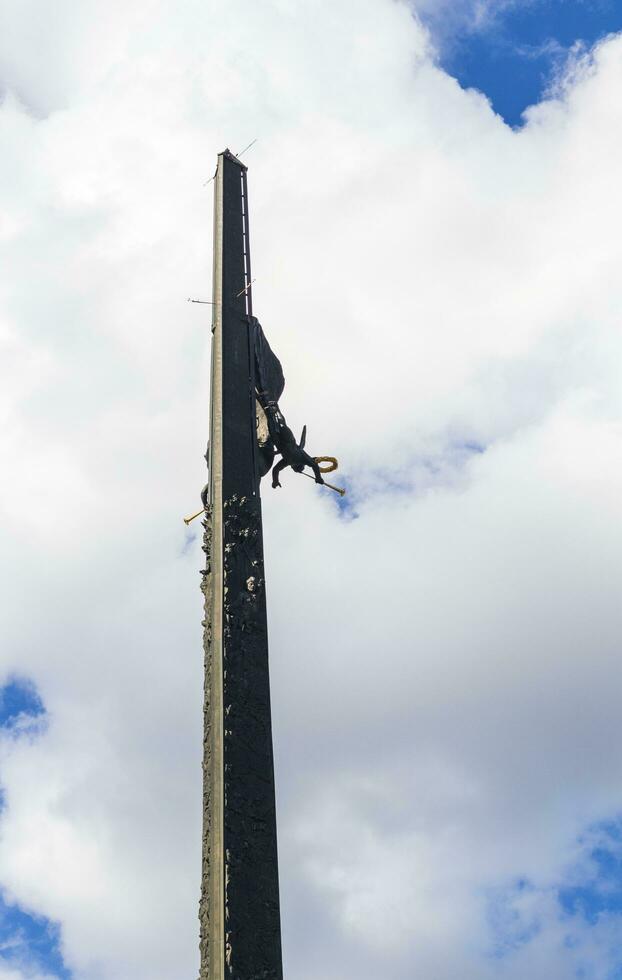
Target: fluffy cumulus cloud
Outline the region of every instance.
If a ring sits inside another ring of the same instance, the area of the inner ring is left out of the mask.
[[[180,980],[197,970],[202,672],[199,540],[181,524],[205,478],[209,313],[185,299],[210,297],[212,186],[207,184],[219,150],[259,140],[249,153],[255,308],[284,364],[287,382],[282,408],[295,430],[307,422],[311,451],[339,455],[349,505],[286,472],[281,491],[264,490],[286,976],[294,980],[373,978],[607,980],[621,941],[618,816],[622,812],[620,614],[622,485],[621,306],[622,39],[612,36],[513,132],[475,91],[465,92],[435,64],[430,40],[408,5],[393,0],[138,2],[28,3],[0,3],[0,181],[1,509],[3,529],[2,678],[7,688],[25,678],[41,698],[4,726],[1,742],[0,884],[8,917],[0,950],[1,980],[70,976],[78,980]],[[57,930],[57,959],[27,953],[10,909]]]

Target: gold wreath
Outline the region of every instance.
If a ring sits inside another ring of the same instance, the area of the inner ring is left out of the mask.
[[[338,466],[338,462],[337,458],[333,457],[325,456],[319,457],[314,457],[315,462],[319,464],[326,463],[330,465],[322,467],[320,464],[319,468],[321,473],[329,473],[337,470]]]

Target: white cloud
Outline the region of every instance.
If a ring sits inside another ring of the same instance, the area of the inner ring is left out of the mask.
[[[284,412],[295,430],[308,423],[311,451],[338,454],[360,518],[340,521],[332,500],[286,472],[280,492],[264,491],[287,974],[294,980],[424,976],[567,978],[590,942],[594,978],[609,959],[616,921],[569,947],[554,897],[583,828],[620,810],[618,661],[620,554],[620,163],[620,38],[598,47],[592,70],[575,78],[559,99],[533,108],[521,133],[509,131],[481,96],[463,90],[431,62],[427,38],[404,4],[375,0],[251,5],[247,2],[140,3],[97,6],[3,4],[0,50],[1,212],[0,338],[8,353],[0,447],[4,533],[3,669],[33,676],[51,716],[38,740],[6,742],[1,766],[7,804],[0,823],[0,880],[17,900],[62,923],[65,958],[79,980],[172,980],[196,969],[200,829],[201,669],[198,541],[186,548],[182,522],[204,480],[208,319],[186,296],[209,296],[212,187],[203,188],[219,150],[259,140],[249,153],[255,308],[285,366]],[[487,896],[522,876],[532,882],[542,930],[506,960],[493,960]],[[484,454],[463,453],[464,442],[486,446]]]

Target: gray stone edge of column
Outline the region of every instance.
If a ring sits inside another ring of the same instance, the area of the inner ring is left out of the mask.
[[[224,980],[225,914],[224,862],[223,843],[224,822],[222,772],[223,767],[222,642],[223,590],[222,523],[222,253],[223,231],[223,162],[219,154],[215,184],[214,203],[213,314],[210,407],[209,505],[205,521],[204,544],[207,562],[203,583],[205,595],[204,616],[204,720],[203,787],[202,877],[199,913],[200,931],[200,967],[199,980]]]

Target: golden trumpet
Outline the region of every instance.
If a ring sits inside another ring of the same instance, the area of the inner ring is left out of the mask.
[[[199,511],[190,517],[187,517],[183,519],[185,524],[188,525],[196,518],[205,512],[204,508]]]

